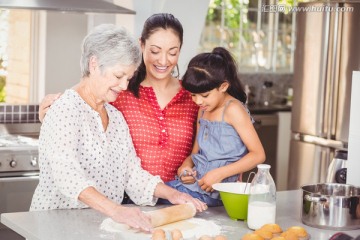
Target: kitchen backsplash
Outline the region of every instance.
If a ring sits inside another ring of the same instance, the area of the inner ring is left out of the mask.
[[[243,85],[249,85],[253,100],[256,104],[260,101],[261,91],[263,85],[265,81],[269,81],[273,83],[272,89],[273,95],[273,99],[274,103],[280,103],[287,95],[288,89],[292,87],[293,74],[275,74],[271,73],[267,74],[261,73],[245,73],[239,75]],[[39,105],[32,104],[26,105],[20,105],[0,104],[0,123],[40,123],[38,117]]]
[[[277,74],[279,73],[239,73],[240,79],[244,86],[247,85],[249,86],[251,93],[253,99],[251,99],[254,103],[259,104],[261,100],[262,88],[265,82],[271,82],[272,84],[271,90],[272,94],[272,98],[273,104],[284,104],[284,100],[288,95],[288,88],[292,88],[293,74],[289,73]]]
[[[28,105],[16,105],[4,104],[0,104],[0,123],[38,123],[40,122],[38,118],[39,105],[30,104]]]

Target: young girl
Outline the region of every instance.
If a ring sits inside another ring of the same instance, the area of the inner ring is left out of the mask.
[[[198,115],[196,138],[191,155],[187,157],[178,170],[178,179],[166,183],[180,191],[188,193],[211,206],[223,205],[218,192],[212,190],[212,185],[221,182],[236,182],[241,173],[248,171],[265,160],[264,150],[255,129],[249,112],[245,105],[246,96],[239,79],[235,61],[229,52],[225,48],[217,47],[210,53],[202,53],[194,57],[190,62],[182,82],[183,87],[191,93],[192,99],[200,108]]]

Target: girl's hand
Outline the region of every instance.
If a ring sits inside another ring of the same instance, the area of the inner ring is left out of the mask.
[[[195,176],[196,178],[196,171],[193,171],[193,169],[189,167],[180,167],[178,170],[178,176],[181,182],[185,184],[191,184],[195,182],[196,181]]]
[[[48,111],[50,107],[54,102],[56,100],[61,96],[61,93],[56,93],[58,94],[49,94],[44,97],[39,106],[39,112],[38,116],[41,123],[42,122],[45,116],[47,111]]]
[[[125,207],[118,205],[114,210],[114,214],[110,217],[116,222],[128,225],[130,227],[144,232],[148,232],[152,231],[152,228],[151,221],[150,217],[142,212],[139,208],[135,207]]]
[[[198,199],[194,198],[188,194],[180,192],[176,190],[175,190],[174,194],[170,194],[172,195],[167,199],[173,204],[179,204],[192,203],[199,212],[201,212],[207,209],[207,205],[203,202]]]
[[[212,186],[213,184],[221,182],[223,179],[218,169],[214,169],[205,174],[202,178],[198,180],[198,183],[201,188],[202,189],[207,192],[212,192],[213,190]]]

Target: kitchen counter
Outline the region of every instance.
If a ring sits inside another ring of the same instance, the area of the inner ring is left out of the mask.
[[[271,114],[279,112],[290,112],[292,108],[290,107],[292,106],[286,105],[277,104],[275,105],[264,106],[258,105],[250,106],[248,107],[251,114]]]
[[[1,222],[21,235],[30,240],[81,240],[118,239],[131,239],[128,237],[124,238],[118,234],[100,230],[100,225],[106,217],[92,209],[84,209],[80,210],[58,210],[31,212],[5,213],[1,215]],[[313,228],[301,223],[300,210],[301,212],[301,201],[302,195],[301,190],[296,190],[292,191],[282,191],[277,193],[277,212],[276,221],[285,231],[289,226],[298,225],[305,227],[311,236],[311,240],[328,240],[336,231]],[[197,214],[196,217],[212,221],[221,227],[221,234],[227,236],[229,240],[239,240],[246,233],[252,231],[247,228],[246,222],[231,220],[227,215],[223,207],[210,208],[205,212]],[[349,235],[355,237],[360,235],[360,228],[359,230],[343,231]],[[154,207],[141,207],[145,211],[154,210]],[[141,239],[135,235],[133,239]],[[159,208],[164,206],[156,206]]]

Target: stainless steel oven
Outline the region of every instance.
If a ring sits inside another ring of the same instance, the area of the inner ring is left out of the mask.
[[[40,124],[13,124],[8,126],[0,125],[0,214],[2,213],[28,211],[30,206],[33,194],[39,180],[38,153],[38,139]],[[0,239],[13,240],[23,240],[24,238],[12,231],[4,225],[0,223]]]

